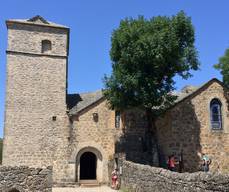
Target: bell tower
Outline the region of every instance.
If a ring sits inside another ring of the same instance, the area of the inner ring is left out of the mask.
[[[38,167],[52,165],[53,160],[60,136],[66,120],[66,108],[67,70],[69,34],[69,28],[61,25],[50,22],[40,16],[36,16],[27,20],[7,20],[6,23],[8,31],[8,45],[6,53],[7,57],[7,72],[4,131],[3,165],[17,166],[22,165]]]

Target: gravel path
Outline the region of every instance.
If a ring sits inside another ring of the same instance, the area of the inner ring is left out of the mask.
[[[94,187],[88,188],[84,187],[70,188],[54,188],[53,187],[52,192],[119,192],[116,190],[114,190],[109,187],[105,186],[101,186],[99,187]]]

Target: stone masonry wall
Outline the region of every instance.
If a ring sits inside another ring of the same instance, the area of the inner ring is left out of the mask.
[[[65,176],[63,171],[59,170],[59,172],[63,172],[62,177],[62,181],[69,181],[73,182],[78,181],[79,177],[79,165],[80,157],[83,153],[88,151],[94,153],[97,157],[97,180],[101,183],[107,182],[108,175],[107,164],[108,160],[113,158],[115,150],[115,135],[122,130],[116,129],[114,125],[114,112],[108,109],[106,101],[102,100],[84,110],[78,115],[73,117],[73,121],[69,123],[69,148],[66,154],[65,158],[67,161],[64,165],[63,163],[61,167],[66,166],[68,167],[65,172]],[[93,113],[98,113],[98,120],[97,122],[93,120]]]
[[[7,63],[7,73],[5,111],[4,134],[3,157],[3,165],[12,166],[18,166],[23,165],[35,167],[39,167],[52,165],[55,158],[55,154],[59,146],[62,146],[63,141],[68,139],[64,136],[68,128],[66,122],[68,119],[66,112],[66,87],[67,65],[67,30],[33,25],[28,26],[25,24],[11,23],[8,27],[8,40]],[[52,43],[52,50],[47,54],[41,54],[41,41],[48,38]]]
[[[19,55],[8,55],[8,79],[7,88],[5,125],[4,132],[3,163],[3,165],[8,165],[15,166],[19,165],[38,166],[38,167],[43,166],[52,165],[52,161],[54,156],[55,151],[58,146],[57,140],[66,126],[62,122],[67,116],[65,113],[65,87],[64,78],[66,61],[63,59],[43,58],[31,56],[31,57]],[[57,117],[56,121],[52,120],[53,115]]]
[[[147,122],[146,118],[145,111],[136,108],[131,110],[127,110],[122,114],[123,126],[123,130],[122,134],[119,138],[118,142],[116,142],[116,153],[124,153],[126,157],[126,161],[127,160],[138,163],[158,165],[157,155],[155,158],[155,154],[157,154],[156,150],[152,136],[148,133],[147,132]],[[149,149],[147,149],[147,139],[151,139],[152,145],[151,152],[153,153],[149,153]]]
[[[146,123],[143,112],[138,110],[126,111],[122,116],[122,120],[119,128],[115,128],[115,111],[109,109],[106,100],[101,100],[80,112],[79,114],[73,117],[73,121],[69,123],[69,146],[68,150],[64,149],[67,153],[62,157],[68,162],[61,162],[59,168],[55,169],[54,165],[54,177],[58,174],[60,179],[53,179],[58,182],[74,182],[79,180],[79,166],[80,156],[87,151],[95,153],[98,159],[97,162],[97,178],[99,182],[108,183],[108,161],[116,157],[114,155],[123,155],[129,160],[136,161],[134,162],[148,163],[148,153],[144,153],[144,142],[146,127]],[[93,120],[93,113],[98,113],[98,120],[97,122]]]
[[[15,51],[27,53],[34,53],[36,54],[41,53],[41,45],[42,40],[47,40],[51,41],[52,45],[52,51],[48,53],[51,55],[67,56],[67,36],[68,31],[65,29],[54,28],[41,26],[31,25],[29,25],[17,23],[18,24],[10,24],[8,28],[9,28],[8,33],[8,46],[7,50],[11,51]]]
[[[112,158],[114,153],[114,144],[115,140],[114,139],[115,133],[120,130],[116,129],[113,125],[114,121],[114,116],[113,112],[108,109],[106,101],[101,101],[103,102],[99,102],[96,106],[94,106],[89,109],[84,111],[77,117],[79,119],[74,121],[73,128],[73,138],[75,138],[75,144],[80,145],[81,145],[86,142],[90,141],[91,143],[95,142],[96,143],[103,148],[105,154],[106,154],[107,158]],[[98,120],[97,122],[93,120],[93,113],[98,113]]]
[[[16,190],[20,192],[51,192],[52,190],[52,171],[51,167],[40,169],[42,168],[32,168],[26,167],[22,166],[24,167],[0,167],[0,192],[10,192]]]
[[[161,166],[166,166],[167,157],[172,154],[178,157],[182,154],[184,162],[184,171],[194,172],[200,170],[201,154],[205,153],[212,159],[212,163],[210,166],[210,171],[215,171],[225,173],[229,173],[229,117],[228,104],[225,95],[224,88],[217,82],[210,83],[210,85],[183,102],[179,103],[165,114],[165,115],[158,119],[157,124],[157,130],[160,153]],[[222,102],[222,107],[223,129],[221,130],[215,131],[211,129],[210,120],[210,113],[209,109],[211,100],[217,98]]]
[[[121,177],[121,187],[124,189],[128,189],[129,192],[172,192],[170,191],[179,192],[217,192],[215,191],[224,192],[229,192],[229,175],[216,174],[200,172],[194,173],[180,173],[172,172],[168,170],[160,168],[152,167],[145,165],[136,164],[128,161],[124,161],[122,165],[123,165],[123,173]]]

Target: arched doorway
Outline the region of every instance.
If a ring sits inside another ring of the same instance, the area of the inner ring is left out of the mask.
[[[95,154],[91,152],[85,152],[81,155],[80,160],[80,180],[95,180],[97,179],[96,176],[97,162],[97,158]]]
[[[106,164],[107,160],[106,158],[105,160],[102,154],[103,149],[100,147],[95,148],[94,146],[89,146],[89,144],[84,144],[83,146],[79,146],[78,149],[74,154],[78,154],[76,155],[72,156],[74,157],[75,156],[75,160],[73,161],[75,164],[75,175],[74,179],[77,183],[78,182],[82,183],[82,181],[86,181],[87,179],[91,180],[95,180],[99,182],[100,183],[105,182],[105,181],[107,177],[107,168]],[[89,167],[89,170],[95,172],[89,176],[91,177],[86,177],[82,175],[85,169],[87,170]],[[95,144],[94,142],[93,145],[97,146],[96,142]],[[94,169],[93,167],[92,165],[94,165]],[[93,179],[89,179],[89,178],[93,178]],[[87,178],[85,179],[82,178]],[[91,155],[91,159],[90,157]]]

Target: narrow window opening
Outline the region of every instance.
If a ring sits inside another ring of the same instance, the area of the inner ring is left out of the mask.
[[[99,118],[98,113],[93,113],[92,116],[93,114],[93,118],[94,122],[98,122]]]
[[[121,116],[120,111],[115,111],[115,128],[120,128],[120,124]]]
[[[221,103],[218,99],[213,99],[210,104],[211,120],[211,127],[213,130],[217,130],[222,129],[222,118]]]
[[[47,40],[42,40],[42,51],[41,49],[42,53],[46,53],[50,51],[51,51],[52,47],[51,41]]]

